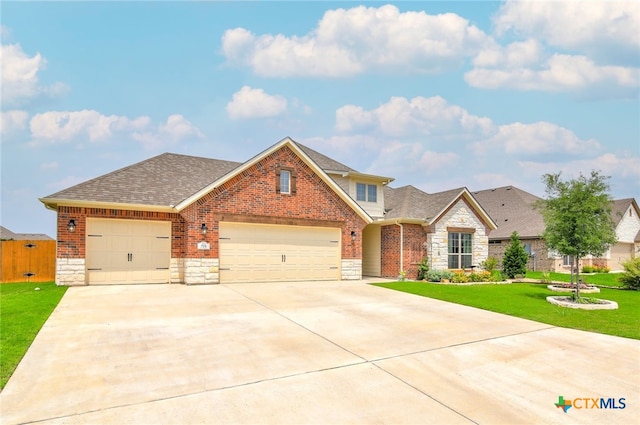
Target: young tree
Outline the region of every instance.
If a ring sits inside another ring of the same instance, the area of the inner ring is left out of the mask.
[[[526,272],[526,267],[529,257],[524,248],[521,244],[519,238],[518,233],[514,231],[511,235],[511,242],[505,251],[502,263],[503,267],[503,271],[506,276],[510,278],[514,278],[519,275],[524,275]]]
[[[577,179],[566,181],[560,180],[560,173],[554,174],[545,174],[542,178],[546,186],[547,199],[539,204],[546,228],[543,234],[546,246],[564,255],[572,256],[572,270],[575,264],[577,272],[576,298],[580,299],[579,284],[579,271],[577,267],[581,259],[588,255],[600,256],[616,241],[615,226],[611,217],[611,198],[609,194],[608,177],[600,175],[598,171],[592,171],[589,178],[581,174]]]

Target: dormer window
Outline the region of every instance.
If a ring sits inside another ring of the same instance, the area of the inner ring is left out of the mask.
[[[356,183],[356,200],[366,202],[377,202],[377,186],[372,184]]]

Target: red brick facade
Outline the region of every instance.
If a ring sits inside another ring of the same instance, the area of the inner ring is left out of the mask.
[[[97,218],[106,218],[136,220],[146,220],[171,221],[172,235],[172,257],[178,258],[184,257],[186,250],[185,242],[182,237],[186,223],[179,214],[173,213],[111,209],[58,206],[57,225],[57,258],[85,258],[86,250],[86,217]],[[75,232],[68,232],[68,225],[70,218],[76,222]]]
[[[362,259],[362,231],[367,223],[306,164],[290,148],[285,146],[205,195],[179,213],[174,213],[74,207],[58,207],[58,258],[85,258],[86,217],[172,221],[172,258],[219,258],[218,242],[219,221],[237,221],[255,223],[333,227],[340,228],[342,233],[342,259]],[[276,193],[276,171],[282,168],[290,169],[296,181],[296,192],[289,194]],[[211,250],[197,250],[197,243],[204,240],[210,243]],[[76,226],[75,232],[71,233],[66,229],[70,219],[75,220]],[[200,229],[203,223],[207,224],[208,232],[204,237]],[[351,231],[356,231],[356,240],[352,242]]]
[[[367,223],[296,155],[287,147],[283,147],[206,195],[180,213],[189,224],[187,232],[188,243],[187,258],[197,255],[196,242],[203,239],[199,228],[204,222],[210,230],[205,238],[211,245],[211,249],[204,255],[213,258],[219,257],[218,243],[219,221],[235,221],[257,223],[333,227],[342,228],[342,259],[360,259],[362,255],[361,233]],[[289,194],[276,193],[276,171],[281,168],[288,168],[294,171],[296,180],[296,192]],[[352,244],[351,231],[356,231],[357,240]]]
[[[414,224],[402,224],[402,226],[394,224],[381,227],[381,273],[382,277],[395,278],[399,276],[400,272],[404,271],[407,279],[416,279],[418,272],[418,265],[426,254],[424,244],[427,239],[427,234],[425,229],[422,225]],[[402,239],[402,267],[400,267],[401,255],[400,245]]]

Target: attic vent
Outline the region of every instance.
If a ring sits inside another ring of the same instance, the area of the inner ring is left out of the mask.
[[[507,187],[506,189],[507,191],[512,189],[512,187]]]

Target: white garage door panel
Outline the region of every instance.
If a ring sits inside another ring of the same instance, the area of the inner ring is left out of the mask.
[[[257,282],[311,280],[339,280],[341,256],[340,229],[336,228],[230,223],[222,222],[220,226],[220,270],[221,282]]]
[[[165,222],[134,220],[100,219],[89,219],[87,221],[87,255],[86,259],[88,280],[89,284],[146,283],[162,283],[169,282],[170,278],[169,266],[171,251],[171,223]]]

